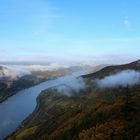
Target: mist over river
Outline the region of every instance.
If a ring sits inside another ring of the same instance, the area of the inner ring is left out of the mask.
[[[69,84],[71,80],[71,79],[75,78],[75,79],[81,75],[84,74],[83,70],[82,72],[76,72],[70,75],[65,76],[57,78],[57,79],[47,81],[32,87],[21,91],[9,98],[7,100],[0,104],[0,140],[4,139],[7,136],[16,130],[24,119],[26,119],[34,110],[37,104],[36,101],[37,96],[44,90],[49,88],[63,84]]]

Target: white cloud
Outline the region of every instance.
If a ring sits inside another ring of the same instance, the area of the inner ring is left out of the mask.
[[[131,26],[131,21],[130,21],[128,16],[127,15],[124,19],[123,23],[125,28],[129,29]]]
[[[98,83],[99,87],[107,87],[111,88],[110,87],[112,88],[121,86],[123,87],[132,86],[138,83],[140,83],[140,73],[139,71],[131,70],[125,70],[123,71],[122,71],[116,74],[108,76],[100,80],[97,80],[97,85]]]

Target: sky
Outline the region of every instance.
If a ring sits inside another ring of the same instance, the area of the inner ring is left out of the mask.
[[[140,55],[140,20],[139,16],[140,12],[140,0],[68,0],[8,0],[0,0],[0,61],[43,61],[59,59],[65,60],[70,59],[76,60],[91,59],[95,58],[96,59],[118,59],[122,58],[135,59],[139,59]]]

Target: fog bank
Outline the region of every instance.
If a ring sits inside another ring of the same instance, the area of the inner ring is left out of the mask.
[[[40,71],[44,72],[42,71],[50,71],[57,70],[63,68],[68,68],[68,66],[64,65],[59,65],[55,63],[51,63],[53,64],[43,65],[2,65],[2,68],[0,72],[0,78],[7,77],[11,79],[12,80],[16,80],[16,79],[26,75],[28,75],[32,74],[32,72]]]
[[[111,88],[119,87],[119,86],[123,87],[132,86],[136,84],[140,83],[140,72],[133,70],[126,70],[122,71],[116,74],[108,76],[100,80],[97,80],[97,85],[102,88],[106,87]]]
[[[72,77],[68,77],[65,83],[66,84],[61,85],[58,87],[57,88],[58,92],[64,95],[68,96],[72,96],[74,94],[72,93],[77,93],[81,90],[84,90],[86,87],[86,85],[83,79],[84,78],[78,77],[80,78],[77,78],[73,76]]]

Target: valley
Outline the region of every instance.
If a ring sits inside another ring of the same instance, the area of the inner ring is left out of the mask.
[[[140,0],[79,0],[0,0],[0,140],[140,140],[140,20],[139,16],[140,10]]]
[[[8,98],[8,97],[12,96],[17,93],[17,92],[22,90],[33,86],[48,80],[50,80],[66,75],[70,74],[77,71],[85,71],[85,66],[74,66],[66,67],[61,66],[58,68],[52,68],[48,66],[42,66],[43,68],[39,70],[40,69],[36,66],[33,66],[37,69],[32,69],[29,71],[25,70],[27,71],[24,70],[25,65],[22,69],[23,70],[19,69],[20,75],[21,73],[22,71],[22,74],[21,76],[16,73],[16,71],[8,69],[9,68],[3,67],[1,65],[1,69],[0,74],[1,74],[0,81],[0,102],[2,102]],[[89,67],[89,70],[94,69],[94,67]],[[27,67],[31,68],[30,67],[30,66],[25,66]],[[14,65],[13,68],[15,67]],[[20,66],[15,66],[18,67]]]
[[[112,66],[106,67],[99,71],[92,74],[81,76],[85,78],[86,85],[87,85],[85,89],[82,89],[75,93],[71,88],[71,94],[72,95],[68,96],[59,91],[59,86],[42,91],[38,98],[38,105],[32,115],[25,120],[22,124],[21,128],[6,139],[10,140],[46,140],[44,139],[51,140],[103,140],[107,139],[126,140],[140,140],[140,129],[139,125],[140,121],[139,117],[140,115],[140,82],[134,85],[114,87],[107,87],[99,88],[94,80],[98,79],[102,79],[109,75],[113,75],[122,71],[133,70],[140,71],[140,60],[135,62],[124,65]],[[69,90],[69,85],[64,88]]]

